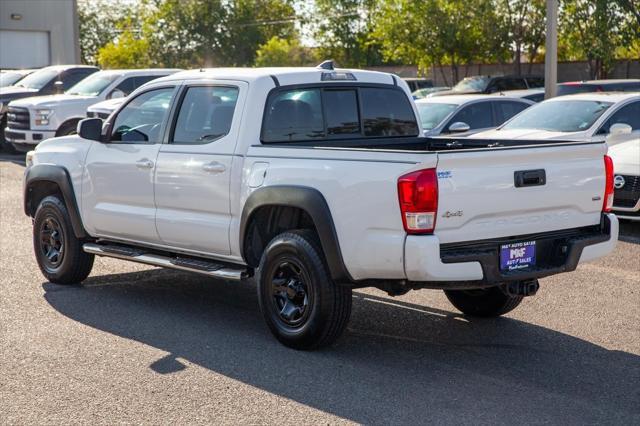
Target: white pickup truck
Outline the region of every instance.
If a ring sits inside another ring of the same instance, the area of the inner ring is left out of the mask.
[[[32,218],[36,259],[45,277],[53,283],[68,284],[82,282],[91,271],[95,254],[234,280],[255,276],[261,309],[271,331],[285,346],[309,350],[331,343],[342,333],[350,316],[352,288],[374,286],[396,296],[415,288],[443,289],[453,305],[467,315],[498,316],[511,310],[538,289],[538,278],[576,269],[577,265],[612,252],[618,237],[618,220],[609,212],[613,198],[613,169],[603,142],[523,141],[478,141],[421,138],[417,112],[405,82],[390,74],[355,70],[334,70],[330,62],[315,68],[231,69],[193,70],[156,80],[135,91],[109,119],[87,118],[78,124],[78,135],[47,140],[26,156],[24,211]]]

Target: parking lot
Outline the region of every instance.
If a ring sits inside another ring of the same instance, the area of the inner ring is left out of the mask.
[[[0,418],[3,424],[141,423],[233,423],[334,423],[349,422],[390,424],[433,423],[489,423],[638,424],[640,418],[640,224],[623,223],[618,249],[606,258],[580,267],[577,271],[542,280],[539,294],[505,317],[491,320],[467,319],[456,312],[441,292],[424,290],[393,298],[377,290],[359,290],[354,293],[354,310],[348,330],[335,346],[318,352],[297,352],[284,347],[271,337],[261,317],[253,284],[217,282],[195,275],[146,267],[111,259],[97,258],[91,277],[81,286],[64,287],[45,282],[33,258],[30,220],[22,212],[22,156],[0,156],[0,251],[1,255],[0,328]]]

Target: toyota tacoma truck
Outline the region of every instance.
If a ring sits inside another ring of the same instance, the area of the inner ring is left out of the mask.
[[[396,296],[415,289],[442,289],[455,307],[467,315],[491,317],[507,313],[537,291],[540,277],[574,270],[580,264],[610,253],[618,240],[618,220],[610,211],[613,198],[613,168],[604,142],[472,140],[422,137],[417,111],[405,82],[391,74],[335,68],[327,61],[316,68],[211,69],[186,71],[156,80],[135,91],[108,119],[86,118],[78,124],[78,135],[47,140],[28,154],[24,185],[24,211],[33,218],[33,241],[37,262],[46,279],[57,284],[81,283],[90,273],[95,256],[105,256],[232,280],[255,279],[260,307],[267,325],[280,342],[296,349],[312,349],[332,343],[344,330],[351,313],[353,288],[376,287]]]

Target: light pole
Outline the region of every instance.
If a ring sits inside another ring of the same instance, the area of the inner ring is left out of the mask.
[[[545,54],[545,99],[547,99],[555,96],[557,91],[557,35],[558,13],[558,0],[546,0],[546,31]]]

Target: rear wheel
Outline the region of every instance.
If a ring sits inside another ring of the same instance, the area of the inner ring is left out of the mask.
[[[94,262],[94,256],[83,251],[81,242],[75,235],[73,231],[66,206],[58,196],[47,196],[41,201],[35,214],[33,230],[33,240],[36,260],[44,276],[51,282],[58,284],[72,284],[82,282],[90,273]]]
[[[482,317],[496,317],[507,313],[513,310],[522,302],[523,296],[506,295],[498,286],[485,289],[469,290],[444,290],[448,299],[455,307],[466,315]]]
[[[352,294],[350,287],[337,285],[331,278],[320,247],[313,232],[309,231],[294,231],[281,234],[274,238],[265,249],[260,262],[258,281],[258,292],[260,307],[266,322],[272,332],[279,341],[289,347],[306,350],[318,348],[333,343],[342,333],[346,327],[351,312]]]

